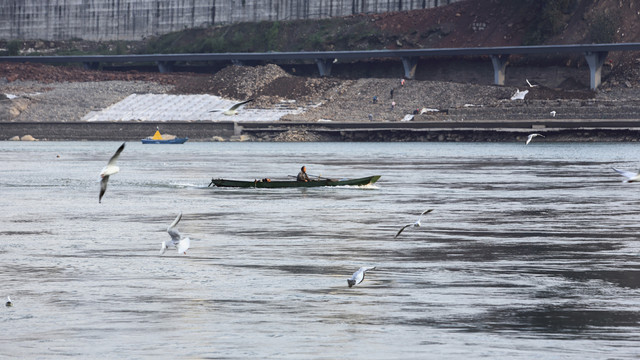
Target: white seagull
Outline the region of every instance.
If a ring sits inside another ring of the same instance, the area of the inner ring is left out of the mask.
[[[529,86],[530,87],[535,87],[539,85],[537,85],[531,84],[528,79],[525,79],[527,83]]]
[[[253,99],[250,99],[239,103],[237,103],[226,110],[218,109],[212,110],[208,112],[218,112],[222,111],[223,114],[229,116],[234,115],[238,115],[238,108],[247,103],[253,101]]]
[[[514,100],[524,100],[525,97],[529,90],[519,91],[517,88],[516,91],[513,96],[509,99]]]
[[[11,300],[9,296],[7,296],[7,302],[5,304],[6,307],[11,307],[13,305]]]
[[[532,133],[534,134],[529,134],[527,138],[525,146],[526,145],[527,145],[531,142],[533,138],[538,136],[545,137],[544,135],[537,133]]]
[[[612,169],[627,178],[626,179],[622,181],[626,183],[636,182],[640,181],[640,174],[637,172],[633,172],[612,168]]]
[[[435,209],[428,209],[421,213],[420,216],[417,221],[411,224],[408,224],[402,227],[397,233],[394,237],[395,238],[397,238],[406,228],[411,227],[420,227],[421,225],[421,220],[422,216],[429,213]]]
[[[124,142],[118,149],[115,154],[111,157],[108,163],[102,170],[100,174],[101,180],[100,192],[99,197],[99,204],[103,196],[106,191],[108,182],[110,176],[119,172],[119,167],[115,165],[119,157],[125,146]]]
[[[168,247],[173,248],[177,248],[179,254],[185,254],[188,249],[190,245],[190,237],[182,237],[176,226],[181,219],[182,215],[182,212],[180,212],[173,222],[167,229],[167,231],[171,237],[171,240],[167,240],[162,242],[160,254],[164,254],[164,253]]]
[[[550,112],[551,117],[555,117],[557,112],[555,110],[553,111]]]
[[[350,288],[355,285],[359,284],[364,280],[365,276],[365,274],[367,271],[375,269],[377,267],[373,266],[375,267],[361,267],[353,274],[351,278],[347,279],[347,281],[349,288]]]

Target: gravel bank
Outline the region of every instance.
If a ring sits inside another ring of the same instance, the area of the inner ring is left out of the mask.
[[[634,68],[618,73],[612,72],[597,92],[590,91],[568,78],[560,87],[549,88],[539,84],[533,87],[527,87],[482,85],[433,80],[425,81],[382,78],[348,79],[308,77],[291,75],[277,65],[255,66],[230,66],[212,75],[181,73],[160,74],[154,73],[94,71],[28,64],[4,64],[0,64],[0,91],[0,103],[0,119],[4,122],[76,122],[89,112],[101,110],[133,94],[211,94],[237,100],[254,99],[247,107],[271,108],[285,100],[293,106],[306,108],[306,112],[284,116],[281,122],[317,122],[321,120],[336,122],[398,122],[403,120],[422,121],[458,121],[551,119],[553,110],[557,119],[636,119],[640,113],[640,85],[638,71]],[[294,132],[289,135],[282,134],[273,140],[279,141],[297,141],[320,138],[312,132]],[[511,96],[518,90],[529,90],[524,100],[510,100]],[[557,68],[549,71],[548,76],[561,76]],[[538,78],[545,78],[544,69],[540,68]],[[424,109],[424,114],[411,115]]]
[[[60,122],[79,121],[86,113],[103,109],[122,100],[131,94],[155,93],[160,94],[169,92],[173,87],[152,82],[136,81],[67,82],[44,84],[32,81],[18,81],[8,84],[5,79],[1,84],[1,92],[11,97],[18,96],[17,98],[0,100],[0,116],[3,121],[19,122],[44,121],[56,121]]]

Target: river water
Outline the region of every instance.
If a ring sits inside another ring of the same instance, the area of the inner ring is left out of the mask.
[[[102,204],[98,204],[98,173],[120,144],[115,142],[0,142],[0,225],[0,297],[12,296],[14,307],[1,307],[0,358],[45,358],[396,359],[574,359],[637,358],[640,354],[640,264],[639,185],[623,183],[611,166],[630,170],[638,168],[638,144],[611,143],[534,143],[527,146],[521,143],[189,143],[169,146],[128,143],[119,160],[120,172],[112,177]],[[383,176],[375,186],[301,189],[228,189],[207,187],[211,178],[251,179],[295,175],[303,164],[311,174],[333,177]],[[159,256],[161,242],[169,237],[165,229],[181,211],[180,231],[192,239],[187,256],[173,250]],[[348,289],[346,279],[361,266],[377,266],[360,285]],[[394,234],[428,208],[435,210],[422,219],[422,227],[406,229],[396,240]]]

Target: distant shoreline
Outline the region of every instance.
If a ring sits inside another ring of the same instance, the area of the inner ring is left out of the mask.
[[[252,141],[275,142],[324,141],[335,142],[511,142],[524,141],[529,133],[537,132],[545,134],[544,142],[627,142],[640,140],[640,121],[630,120],[601,121],[595,120],[564,121],[493,121],[457,123],[442,122],[332,123],[267,122],[251,123],[219,122],[40,122],[8,122],[0,123],[0,140],[8,140],[14,137],[29,135],[40,141],[138,141],[152,135],[158,126],[162,133],[175,135],[181,137],[189,137],[190,141]]]

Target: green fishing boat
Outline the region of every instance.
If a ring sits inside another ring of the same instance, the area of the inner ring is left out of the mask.
[[[282,180],[258,179],[251,181],[246,181],[222,179],[212,179],[209,186],[226,187],[255,188],[287,188],[337,186],[362,186],[375,183],[381,176],[371,176],[354,179],[339,179],[321,178],[306,182],[291,180]]]

